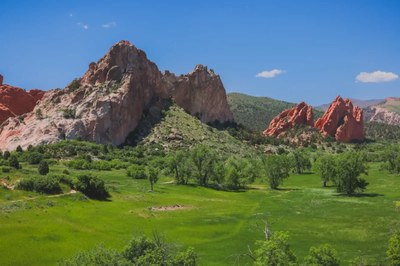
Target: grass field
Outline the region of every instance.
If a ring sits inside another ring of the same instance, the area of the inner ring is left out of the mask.
[[[353,258],[361,256],[371,261],[384,261],[388,238],[392,230],[399,227],[399,213],[396,209],[396,202],[400,200],[400,177],[381,172],[378,164],[371,164],[367,178],[370,183],[365,195],[361,197],[350,197],[337,195],[333,188],[321,188],[319,178],[313,174],[291,175],[279,191],[271,191],[260,182],[245,192],[228,192],[193,186],[178,186],[170,183],[168,178],[162,178],[155,187],[155,192],[149,192],[149,183],[145,180],[133,180],[126,176],[125,170],[102,171],[94,173],[105,180],[110,189],[112,196],[109,201],[86,200],[80,193],[59,197],[48,197],[33,193],[6,190],[0,187],[0,265],[54,265],[59,259],[71,256],[82,250],[89,249],[99,244],[121,250],[133,237],[143,234],[150,236],[154,232],[163,235],[166,241],[186,246],[193,246],[199,254],[199,265],[247,265],[251,262],[245,257],[239,255],[245,253],[248,245],[253,248],[255,241],[263,238],[263,220],[268,219],[273,231],[288,231],[290,235],[290,242],[297,257],[302,260],[311,246],[329,242],[338,252],[343,265],[348,265]],[[148,207],[175,205],[176,203],[189,208],[173,211],[150,211]],[[10,173],[10,175],[28,175],[37,169],[24,164],[24,173]],[[57,172],[63,169],[53,167],[51,172]],[[70,171],[74,174],[84,171]]]

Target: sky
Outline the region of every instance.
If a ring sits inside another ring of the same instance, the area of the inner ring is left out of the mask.
[[[400,96],[400,1],[394,0],[315,0],[213,1],[173,1],[133,1],[113,0],[81,1],[77,0],[35,1],[2,0],[0,6],[0,72],[4,77],[4,83],[28,89],[37,88],[44,89],[63,88],[72,80],[83,75],[90,62],[99,60],[113,44],[121,40],[129,40],[137,47],[145,51],[149,59],[156,63],[161,71],[168,70],[177,74],[189,73],[198,64],[206,65],[220,75],[227,92],[239,92],[257,96],[265,96],[292,102],[305,101],[310,104],[317,105],[330,102],[338,95],[360,99],[379,99],[391,96]]]

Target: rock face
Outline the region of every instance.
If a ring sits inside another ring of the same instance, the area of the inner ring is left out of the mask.
[[[19,116],[23,114],[31,112],[34,108],[36,104],[43,96],[45,92],[38,90],[32,90],[28,92],[20,88],[14,87],[9,85],[1,84],[0,87],[0,124],[1,124],[10,117],[14,117]],[[2,81],[2,75],[0,81]]]
[[[282,137],[287,130],[294,127],[298,125],[303,125],[314,126],[313,116],[313,112],[312,107],[303,102],[294,107],[290,109],[284,111],[279,115],[273,119],[270,123],[269,127],[263,132],[264,135],[269,136],[278,137]]]
[[[332,103],[322,117],[317,120],[315,127],[320,130],[320,132],[326,136],[334,137],[337,141],[342,142],[363,141],[365,138],[364,132],[363,117],[363,111],[358,107],[353,107],[351,100],[347,99],[342,99],[339,95]]]
[[[384,123],[392,125],[400,125],[400,98],[393,97],[389,97],[380,103],[376,105],[370,106],[365,109],[364,120],[370,122],[377,122]]]
[[[223,122],[234,119],[227,103],[225,91],[219,76],[202,66],[197,66],[194,71],[186,75],[176,76],[168,71],[164,74],[160,72],[155,64],[149,60],[144,52],[138,49],[127,41],[121,41],[113,46],[97,63],[91,63],[88,70],[79,80],[75,81],[63,90],[53,90],[46,93],[33,112],[29,113],[23,123],[16,119],[8,119],[0,130],[0,150],[14,150],[19,144],[23,147],[34,145],[52,143],[65,138],[70,139],[78,138],[99,143],[118,145],[124,143],[128,134],[134,130],[145,113],[161,107],[163,99],[172,99],[189,113],[198,116],[201,121],[210,122],[217,120]]]

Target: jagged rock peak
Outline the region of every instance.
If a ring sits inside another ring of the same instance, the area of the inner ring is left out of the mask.
[[[322,134],[333,137],[338,141],[342,142],[363,141],[365,138],[364,132],[363,117],[363,113],[362,109],[357,106],[354,107],[350,99],[344,99],[338,95],[335,100],[331,104],[327,110],[322,117],[318,119],[315,126],[319,129]]]
[[[3,85],[3,77],[0,73],[0,86]]]
[[[278,137],[282,137],[288,129],[292,128],[298,125],[303,125],[312,126],[314,125],[313,116],[313,112],[312,107],[308,105],[304,102],[302,102],[292,108],[285,110],[277,116],[270,122],[269,126],[263,133],[264,135],[269,136]]]

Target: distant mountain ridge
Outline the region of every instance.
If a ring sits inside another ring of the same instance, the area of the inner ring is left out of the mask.
[[[369,122],[375,122],[388,124],[393,125],[400,125],[400,98],[394,97],[389,97],[381,102],[375,105],[369,106],[364,109],[365,113],[365,120]]]
[[[379,104],[385,101],[385,99],[375,99],[365,100],[349,98],[355,106],[357,106],[361,108],[367,108],[367,107]],[[328,104],[324,104],[317,106],[315,106],[315,109],[325,111],[329,108],[330,104],[330,103]]]

